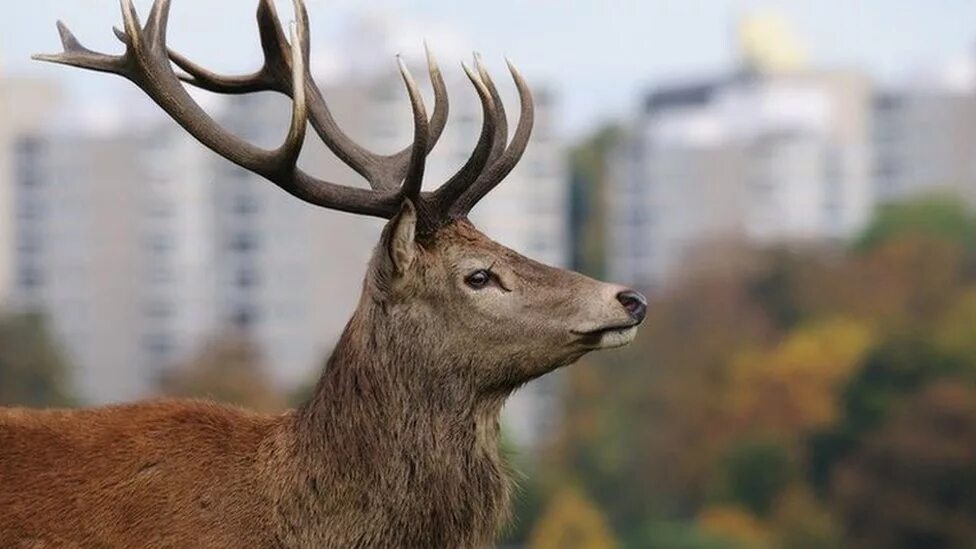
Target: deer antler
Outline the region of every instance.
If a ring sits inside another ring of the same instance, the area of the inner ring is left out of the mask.
[[[259,70],[249,75],[237,76],[222,76],[203,68],[171,49],[169,58],[186,73],[181,79],[190,84],[216,93],[239,94],[260,91],[274,91],[290,96],[294,93],[289,79],[281,76],[290,74],[290,49],[272,0],[261,0],[256,11],[261,44],[264,52],[264,64]],[[406,174],[410,158],[411,146],[392,155],[380,155],[367,150],[350,139],[337,124],[311,74],[306,74],[306,93],[309,104],[310,123],[323,141],[338,157],[366,179],[373,189],[392,189],[398,186]],[[435,145],[446,123],[449,109],[446,88],[439,68],[432,54],[427,50],[428,68],[435,98],[435,108],[430,123],[430,137],[427,153]],[[299,2],[294,11],[302,11],[302,17],[307,20],[307,14],[303,3]],[[302,46],[308,56],[308,35]]]
[[[516,132],[506,148],[507,124],[499,95],[480,59],[476,57],[477,73],[462,64],[478,94],[483,108],[483,128],[477,144],[466,164],[434,193],[421,193],[426,157],[442,133],[449,110],[444,80],[432,55],[427,51],[428,67],[435,97],[434,113],[429,121],[419,89],[402,60],[397,60],[413,110],[414,140],[411,146],[393,155],[378,155],[353,142],[339,127],[308,70],[309,42],[308,19],[303,0],[293,0],[296,22],[288,42],[271,0],[260,0],[257,16],[265,63],[256,73],[240,76],[222,76],[205,69],[167,47],[165,39],[171,0],[155,0],[145,26],[141,28],[131,0],[121,0],[124,30],[114,29],[117,37],[125,44],[125,52],[118,56],[98,53],[84,47],[61,21],[57,23],[64,49],[60,55],[34,55],[34,59],[120,75],[137,85],[170,116],[200,142],[232,162],[266,178],[298,198],[326,208],[386,218],[395,216],[404,198],[416,202],[425,228],[434,228],[449,220],[463,216],[510,172],[525,150],[533,121],[532,97],[521,75],[508,63],[520,95],[521,113]],[[283,145],[271,151],[257,147],[222,129],[188,94],[182,82],[217,93],[240,94],[272,90],[292,97],[293,103],[291,126]],[[349,187],[314,178],[296,166],[304,139],[307,120],[319,136],[340,159],[368,180],[371,189]],[[171,62],[187,73],[177,76]]]

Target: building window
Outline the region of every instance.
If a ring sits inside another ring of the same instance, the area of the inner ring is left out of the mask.
[[[145,350],[153,359],[158,360],[166,358],[172,351],[174,347],[172,339],[169,334],[163,333],[148,334],[144,340],[143,345]]]
[[[172,201],[157,197],[156,197],[149,201],[146,209],[149,216],[153,218],[162,219],[170,218],[175,216],[176,210],[175,206]]]
[[[41,174],[39,164],[43,144],[40,140],[32,138],[26,138],[18,141],[15,152],[16,156],[17,173],[17,177],[21,185],[25,187],[35,186],[42,182]]]
[[[233,250],[240,252],[249,252],[255,250],[257,247],[257,237],[251,233],[242,232],[233,236],[230,245]]]
[[[151,234],[146,239],[146,245],[152,252],[161,253],[172,250],[175,246],[175,242],[171,235],[165,234]]]
[[[37,234],[22,234],[18,240],[18,244],[17,246],[18,252],[27,255],[41,253],[42,245],[42,240]]]
[[[26,221],[38,220],[42,217],[43,211],[42,205],[38,200],[25,197],[20,202],[20,206],[18,210],[18,215],[19,219]]]
[[[43,274],[39,268],[26,266],[21,268],[18,274],[18,283],[20,287],[26,290],[32,290],[40,287],[43,285],[44,279]]]
[[[900,167],[897,161],[891,157],[882,157],[877,160],[875,169],[877,177],[885,180],[897,178],[900,174]]]
[[[153,301],[145,305],[145,315],[150,318],[157,319],[164,319],[169,318],[173,315],[174,311],[172,304],[168,302],[160,301]]]
[[[258,322],[258,316],[256,312],[252,307],[246,306],[240,306],[230,315],[230,323],[237,328],[246,329],[253,327]]]
[[[173,283],[176,279],[174,272],[172,269],[165,265],[155,265],[148,271],[148,276],[150,283],[160,285]]]
[[[258,200],[253,195],[247,194],[237,194],[233,200],[233,209],[234,213],[244,216],[251,215],[257,212],[259,208]]]
[[[239,180],[249,180],[254,176],[244,168],[231,164],[225,166],[225,172],[226,176],[230,179]]]
[[[243,268],[237,271],[235,278],[236,285],[241,288],[250,288],[256,286],[260,280],[257,271],[252,268]]]

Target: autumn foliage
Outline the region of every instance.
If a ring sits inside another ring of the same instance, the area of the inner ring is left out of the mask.
[[[657,294],[637,343],[616,353],[595,354],[568,371],[567,422],[539,468],[544,516],[559,511],[561,487],[574,482],[605,518],[620,545],[630,547],[969,547],[976,535],[976,218],[955,200],[937,197],[886,207],[854,245],[751,250],[723,268],[699,268]]]

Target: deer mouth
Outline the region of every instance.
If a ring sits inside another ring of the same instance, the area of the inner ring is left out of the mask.
[[[628,344],[635,338],[637,330],[638,322],[621,325],[617,325],[590,330],[572,330],[572,333],[580,337],[583,342],[596,348],[602,348],[600,349],[619,347]]]

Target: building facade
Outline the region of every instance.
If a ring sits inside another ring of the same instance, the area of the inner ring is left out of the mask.
[[[795,71],[772,73],[746,70],[727,78],[661,88],[649,94],[637,119],[616,154],[609,208],[608,255],[613,279],[643,286],[658,286],[673,281],[702,246],[726,239],[768,243],[845,238],[860,229],[867,221],[873,205],[869,129],[870,87],[866,78],[851,72]]]
[[[139,167],[139,144],[128,136],[98,137],[94,136],[48,135],[20,139],[15,148],[15,289],[13,302],[16,307],[46,313],[55,334],[74,366],[74,386],[82,395],[96,402],[145,394],[149,389],[146,367],[139,363],[139,294],[141,241],[138,226],[138,178],[143,175]]]
[[[954,86],[929,80],[887,88],[874,97],[872,135],[875,154],[874,169],[875,191],[880,202],[895,201],[925,193],[944,193],[958,196],[971,206],[976,206],[976,161],[973,156],[976,149],[976,86],[973,82]]]
[[[15,177],[14,154],[18,140],[23,136],[37,132],[52,115],[58,104],[57,87],[47,80],[0,75],[0,307],[4,306],[10,298],[15,282],[15,221],[14,193]]]

